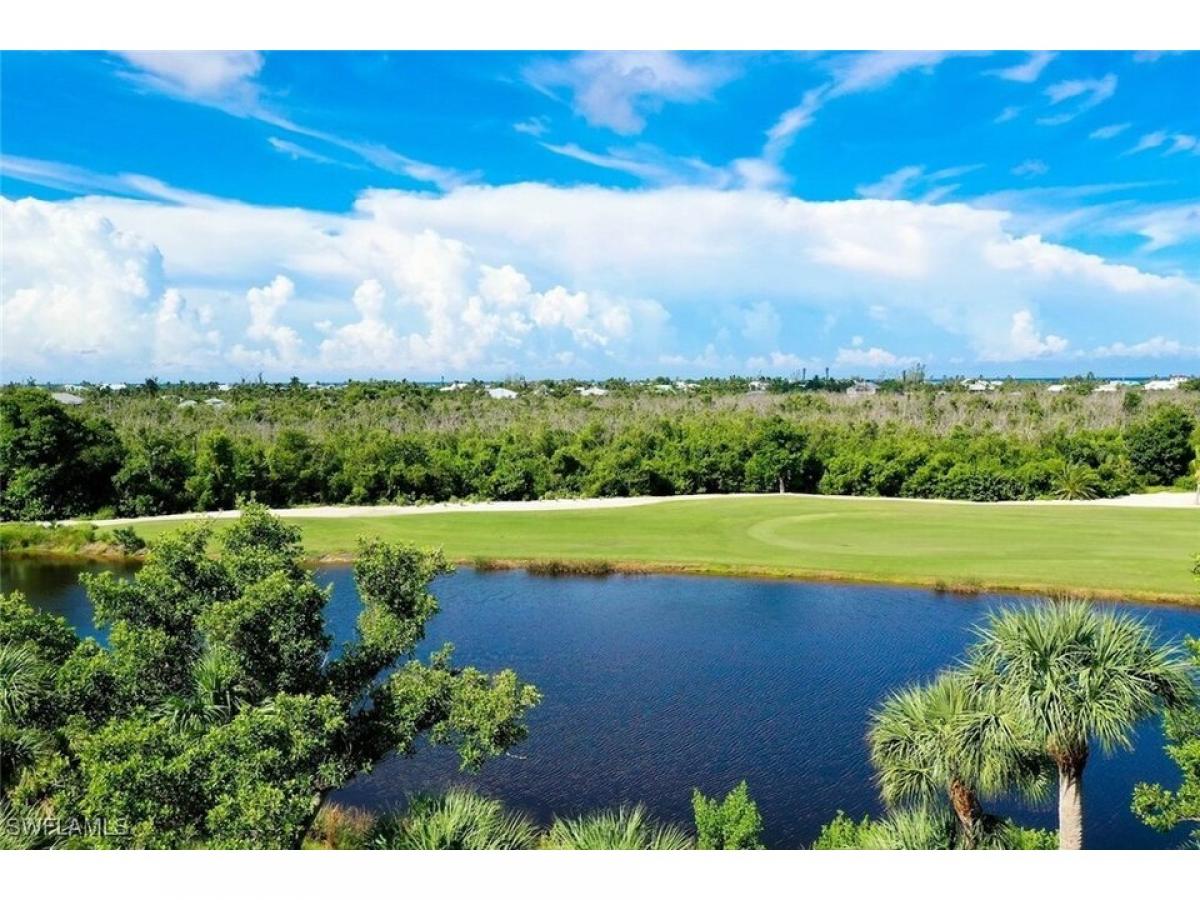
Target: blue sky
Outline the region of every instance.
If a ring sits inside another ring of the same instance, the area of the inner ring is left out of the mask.
[[[1195,371],[1200,363],[1200,55],[1123,52],[1003,53],[232,53],[5,53],[1,75],[5,378],[266,377],[447,377],[756,374],[822,369],[873,376],[921,363],[932,373],[1047,375],[1091,371],[1115,375]]]

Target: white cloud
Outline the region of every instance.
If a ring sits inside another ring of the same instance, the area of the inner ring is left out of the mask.
[[[914,165],[909,165],[896,170],[886,175],[876,183],[856,186],[856,192],[859,196],[877,199],[895,199],[902,196],[911,185],[922,176],[925,167]]]
[[[544,116],[533,116],[513,124],[513,129],[519,133],[526,134],[535,137],[539,137],[545,134],[549,130],[550,124],[549,119]]]
[[[225,348],[239,343],[251,352],[278,354],[272,328],[291,327],[302,341],[296,368],[336,376],[334,365],[377,358],[345,350],[351,331],[322,352],[320,342],[357,323],[383,321],[396,340],[385,344],[386,373],[436,376],[462,365],[464,373],[535,372],[570,352],[582,371],[626,371],[664,355],[696,360],[698,348],[712,341],[740,366],[749,350],[719,342],[713,326],[722,310],[766,302],[783,321],[799,313],[815,323],[852,319],[879,305],[893,321],[921,324],[957,350],[994,351],[995,335],[1010,332],[1014,313],[1038,308],[1057,321],[1087,322],[1091,342],[1118,340],[1133,315],[1150,333],[1177,334],[1193,326],[1200,307],[1200,286],[1185,277],[1156,275],[1017,231],[1008,213],[951,203],[938,205],[878,200],[813,202],[757,191],[682,187],[633,191],[520,184],[501,187],[464,187],[442,196],[402,191],[367,191],[348,215],[261,207],[206,198],[199,202],[160,202],[96,196],[37,206],[41,215],[107,221],[123,238],[103,247],[104,269],[124,272],[123,241],[130,242],[147,287],[127,301],[148,323],[168,288],[213,309],[213,319],[200,332],[220,331]],[[112,280],[102,274],[72,277],[72,265],[100,266],[85,253],[41,260],[28,254],[70,242],[40,239],[21,252],[5,214],[5,316],[23,271],[48,295],[57,289],[81,291]],[[264,322],[259,340],[246,337],[248,288],[269,284],[283,271],[296,287]],[[1169,222],[1130,223],[1164,240],[1188,240],[1194,216],[1180,209]],[[111,356],[140,369],[148,358],[145,327],[133,339],[111,341]],[[22,347],[60,340],[32,313],[23,320]],[[829,339],[816,327],[797,335],[808,354]],[[67,357],[66,348],[53,346],[42,356],[49,371]],[[352,294],[372,279],[383,292],[383,301]],[[319,336],[310,323],[330,323]]]
[[[293,142],[274,137],[268,137],[268,143],[272,148],[294,160],[305,160],[322,164],[345,165],[344,163]]]
[[[1176,134],[1172,136],[1172,144],[1163,155],[1168,156],[1181,152],[1194,151],[1200,149],[1200,143],[1196,136],[1188,134]]]
[[[116,227],[102,215],[29,199],[14,202],[0,197],[3,227],[3,325],[5,366],[10,374],[17,366],[36,366],[53,360],[82,371],[140,351],[140,345],[153,323],[154,308],[164,291],[161,256],[150,241]]]
[[[1023,83],[1032,83],[1037,81],[1044,69],[1058,54],[1054,52],[1038,51],[1030,54],[1025,62],[1006,68],[988,71],[988,74],[994,75],[1003,79]]]
[[[992,120],[996,124],[1001,124],[1018,118],[1023,111],[1023,107],[1017,106],[1007,106]]]
[[[876,369],[910,365],[920,361],[917,356],[901,356],[882,348],[877,347],[863,348],[858,345],[848,348],[839,348],[835,360],[835,365],[843,368],[856,366]]]
[[[1021,177],[1034,177],[1046,174],[1049,170],[1049,166],[1043,161],[1039,159],[1027,159],[1011,169],[1012,174]]]
[[[212,107],[237,117],[254,119],[281,130],[333,146],[353,154],[376,168],[448,190],[478,178],[478,172],[461,172],[415,159],[383,145],[348,138],[304,126],[268,107],[257,79],[264,64],[264,57],[256,52],[149,51],[117,54],[131,66],[124,76],[145,88],[159,91],[175,98]]]
[[[1089,134],[1089,139],[1107,140],[1111,139],[1119,135],[1129,128],[1132,123],[1126,122],[1108,125],[1096,129]]]
[[[1200,356],[1200,345],[1188,346],[1175,339],[1169,339],[1162,336],[1156,336],[1134,344],[1129,345],[1119,341],[1109,345],[1100,347],[1081,353],[1082,356],[1101,358],[1156,358],[1190,356]]]
[[[1148,150],[1156,149],[1166,143],[1169,138],[1168,132],[1164,130],[1160,130],[1144,134],[1134,146],[1126,151],[1125,155],[1129,155],[1143,152]]]
[[[298,333],[292,328],[277,321],[278,314],[295,298],[295,284],[284,275],[277,275],[267,286],[249,289],[245,297],[251,321],[245,332],[246,339],[260,346],[248,348],[241,344],[234,345],[230,358],[241,365],[262,367],[274,371],[294,371],[302,359],[302,342]]]
[[[1045,116],[1038,119],[1039,124],[1050,125],[1064,124],[1112,97],[1116,92],[1118,81],[1116,74],[1109,73],[1101,78],[1095,79],[1076,79],[1060,81],[1047,87],[1044,92],[1051,105],[1058,105],[1068,100],[1079,99],[1071,111]]]
[[[1061,354],[1068,348],[1068,341],[1060,336],[1049,334],[1043,335],[1036,327],[1032,313],[1028,310],[1020,310],[1012,315],[1010,328],[1007,334],[999,333],[995,335],[986,342],[980,355],[982,360],[993,361],[1018,361],[1038,359]]]
[[[746,360],[745,369],[754,372],[769,372],[781,374],[798,374],[805,368],[818,365],[819,361],[812,358],[804,358],[792,353],[774,351],[769,354],[752,356]]]
[[[257,102],[258,90],[255,80],[264,64],[263,56],[255,51],[136,51],[117,54],[135,68],[128,76],[150,88],[187,99],[205,102],[229,102],[251,105]]]
[[[903,167],[884,176],[876,183],[856,186],[856,192],[859,196],[874,199],[899,199],[912,195],[916,187],[921,186],[925,192],[917,199],[925,203],[933,203],[942,200],[961,186],[957,183],[945,183],[982,168],[983,164],[971,164],[944,168],[926,174],[924,166],[912,165]]]
[[[734,72],[726,63],[710,60],[693,60],[676,53],[655,51],[632,51],[628,52],[585,52],[566,60],[541,60],[526,68],[525,77],[535,88],[551,94],[557,89],[564,88],[570,92],[573,109],[590,124],[607,128],[624,135],[637,134],[645,128],[647,115],[658,111],[666,103],[693,103],[710,97],[713,91],[732,77]]]
[[[757,344],[765,344],[778,342],[780,335],[782,324],[780,317],[772,303],[761,300],[742,312],[743,322],[741,332],[744,337]]]
[[[884,88],[900,76],[910,71],[933,72],[944,60],[958,54],[948,51],[871,51],[838,55],[828,64],[830,79],[804,92],[799,103],[783,112],[768,131],[761,155],[754,162],[762,184],[778,185],[787,181],[779,166],[798,133],[814,123],[817,113],[830,101],[837,98]]]

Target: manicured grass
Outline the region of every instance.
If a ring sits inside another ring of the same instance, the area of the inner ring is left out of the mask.
[[[603,560],[620,568],[843,579],[997,589],[1073,591],[1099,596],[1200,600],[1190,568],[1192,555],[1200,550],[1200,511],[1189,509],[1147,509],[1088,506],[1003,506],[765,496],[761,497],[679,501],[637,507],[539,512],[481,512],[347,519],[298,519],[307,549],[315,558],[352,556],[359,537],[378,537],[440,547],[456,561]],[[137,531],[146,538],[179,527],[179,523],[138,524]]]

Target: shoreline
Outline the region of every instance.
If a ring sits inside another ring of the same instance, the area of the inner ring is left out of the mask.
[[[450,560],[456,568],[469,568],[476,571],[524,571],[539,577],[577,577],[602,579],[611,575],[669,575],[708,578],[809,582],[918,588],[935,592],[963,596],[999,594],[1094,602],[1125,602],[1137,604],[1200,607],[1200,594],[1105,589],[1018,582],[988,581],[971,578],[954,580],[932,577],[883,577],[844,571],[747,565],[628,561],[587,558],[511,558],[475,556]],[[62,563],[105,562],[125,564],[142,563],[146,553],[128,554],[110,545],[91,545],[77,550],[67,551],[42,548],[26,548],[5,552],[10,558]],[[357,559],[353,553],[335,553],[306,556],[302,562],[309,567],[351,565]]]

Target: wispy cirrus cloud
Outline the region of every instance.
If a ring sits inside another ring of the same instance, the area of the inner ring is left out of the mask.
[[[1001,69],[988,70],[986,74],[992,75],[1002,79],[1022,83],[1031,83],[1036,82],[1044,70],[1057,56],[1057,52],[1041,51],[1030,53],[1025,62]]]
[[[724,58],[709,56],[696,58],[673,52],[651,51],[585,52],[565,60],[543,59],[528,65],[524,71],[525,80],[539,91],[555,97],[560,89],[570,94],[569,102],[573,110],[591,125],[606,128],[622,135],[638,134],[646,127],[647,117],[669,103],[692,103],[708,99],[716,89],[736,76],[737,69]]]
[[[376,143],[351,139],[302,125],[269,108],[259,77],[265,64],[265,56],[256,52],[186,51],[156,51],[116,53],[129,67],[119,74],[144,89],[156,91],[181,100],[211,107],[240,118],[250,118],[292,134],[306,137],[350,153],[378,169],[434,185],[443,190],[476,180],[478,172],[463,172],[421,161]]]
[[[1132,126],[1130,122],[1123,123],[1116,123],[1098,128],[1089,133],[1088,138],[1096,140],[1109,140],[1120,135]]]
[[[819,111],[829,102],[838,98],[884,88],[909,71],[932,73],[945,59],[962,54],[949,51],[870,51],[837,56],[828,64],[829,80],[806,91],[798,104],[784,111],[766,133],[766,141],[759,157],[734,162],[735,167],[740,163],[745,170],[757,172],[764,183],[782,184],[786,180],[780,168],[783,158],[794,142],[797,134],[812,125]]]
[[[925,166],[917,165],[904,166],[884,176],[877,182],[857,186],[855,191],[858,196],[871,199],[915,199],[921,202],[932,203],[943,199],[956,191],[961,185],[955,181],[962,176],[983,168],[984,164],[970,164],[943,168],[928,173]]]
[[[1118,77],[1110,72],[1101,78],[1093,79],[1073,79],[1057,82],[1047,87],[1044,92],[1051,106],[1057,106],[1069,100],[1077,100],[1073,108],[1063,112],[1047,115],[1039,118],[1037,123],[1045,125],[1057,125],[1064,124],[1111,98],[1115,94],[1118,84]]]

